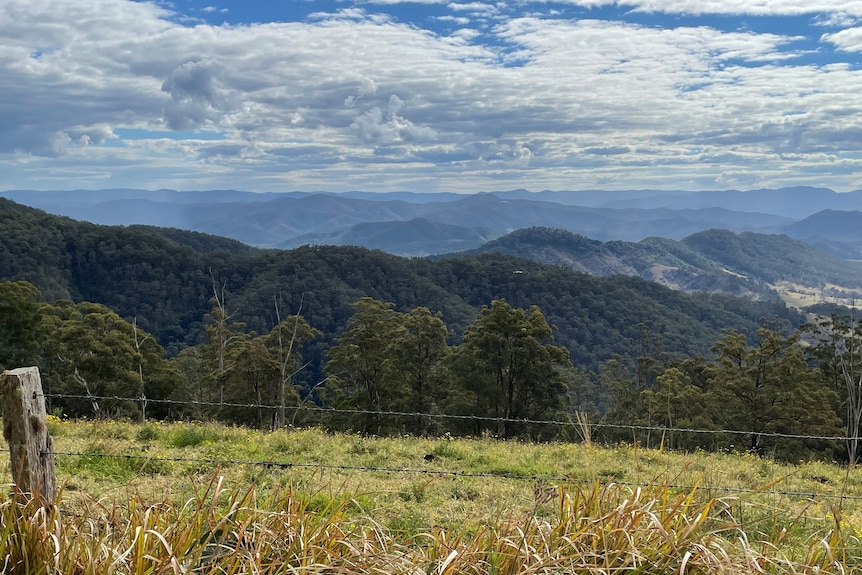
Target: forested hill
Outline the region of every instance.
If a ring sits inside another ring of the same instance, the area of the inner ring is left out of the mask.
[[[713,229],[693,234],[679,241],[665,238],[648,238],[639,242],[598,241],[562,230],[546,228],[525,228],[501,237],[467,253],[505,253],[544,263],[560,265],[597,276],[620,274],[636,276],[655,281],[675,289],[721,293],[761,299],[778,298],[780,290],[804,290],[833,298],[862,291],[862,262],[845,260],[822,251],[806,243],[784,235],[747,232],[737,234],[727,230]]]
[[[38,286],[47,301],[61,298],[102,303],[156,336],[171,352],[202,341],[214,287],[225,290],[227,309],[247,330],[265,334],[275,323],[274,299],[281,297],[283,314],[300,312],[310,324],[326,335],[314,352],[319,357],[353,313],[352,303],[363,296],[394,302],[399,311],[422,305],[441,313],[456,340],[481,307],[500,297],[517,307],[539,306],[556,330],[555,342],[569,348],[575,366],[591,369],[615,354],[636,357],[644,325],[661,341],[665,351],[689,355],[706,354],[723,329],[751,330],[776,317],[798,325],[803,318],[779,302],[758,302],[726,296],[689,295],[637,278],[620,276],[600,278],[503,254],[446,257],[438,260],[402,258],[362,248],[340,247],[305,247],[287,251],[251,249],[223,238],[149,227],[108,227],[78,222],[0,199],[0,281],[24,279]]]

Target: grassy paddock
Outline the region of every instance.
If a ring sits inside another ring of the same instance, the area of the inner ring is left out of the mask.
[[[137,424],[113,421],[67,422],[53,419],[48,423],[56,446],[58,481],[64,488],[56,506],[46,510],[3,498],[0,540],[0,572],[57,573],[261,573],[307,572],[379,573],[610,573],[624,571],[643,573],[834,573],[862,571],[862,474],[825,463],[783,465],[745,455],[661,452],[628,446],[602,447],[565,443],[531,444],[480,439],[373,438],[308,429],[264,433],[212,424]],[[9,479],[8,456],[0,460],[0,474]]]

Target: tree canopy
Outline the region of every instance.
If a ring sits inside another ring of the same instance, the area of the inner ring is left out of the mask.
[[[822,324],[820,331],[797,332],[805,317],[780,303],[676,292],[647,281],[628,277],[599,278],[500,254],[408,260],[361,248],[308,246],[289,251],[242,249],[216,238],[150,229],[94,226],[19,207],[0,198],[0,213],[10,224],[0,230],[0,365],[5,368],[31,363],[41,366],[53,406],[69,416],[180,417],[215,418],[267,428],[299,422],[373,433],[488,433],[506,437],[551,438],[565,426],[529,423],[540,420],[564,421],[580,412],[607,425],[598,434],[610,441],[628,441],[686,449],[746,449],[762,455],[844,457],[844,447],[831,442],[774,437],[858,433],[859,409],[847,411],[859,382],[858,329]],[[692,427],[716,432],[697,436],[671,430]]]

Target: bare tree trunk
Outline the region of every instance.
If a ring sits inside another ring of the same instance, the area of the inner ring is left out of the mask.
[[[280,327],[281,323],[280,309],[278,303],[278,297],[274,298],[277,326],[277,335],[279,350],[279,357],[280,379],[278,393],[278,408],[275,420],[274,428],[277,429],[284,427],[286,420],[286,390],[288,383],[292,382],[293,373],[288,374],[288,369],[293,352],[293,348],[295,343],[299,324],[299,318],[302,311],[304,299],[304,293],[301,295],[299,307],[295,315],[296,319],[289,344],[285,351],[282,331]]]
[[[140,339],[138,337],[137,321],[135,316],[132,323],[134,334],[135,347],[138,354],[138,369],[140,392],[141,423],[145,423],[146,419],[147,397],[146,399],[142,363],[143,359],[142,348],[143,343],[149,338],[149,334]]]
[[[221,407],[224,403],[224,380],[221,376],[225,370],[225,357],[227,348],[237,335],[229,333],[228,323],[235,313],[228,314],[226,304],[226,281],[219,286],[216,281],[211,269],[210,271],[214,300],[219,313],[215,318],[217,342],[217,355],[219,379],[219,400],[218,402]]]
[[[843,341],[843,352],[840,358],[841,371],[847,395],[847,427],[849,468],[853,469],[857,463],[860,427],[862,423],[862,344],[859,340],[859,322],[852,313],[847,333]],[[855,298],[851,303],[851,310],[855,305]]]
[[[854,360],[851,354],[849,362],[842,360],[841,364],[847,393],[847,414],[848,420],[847,427],[849,464],[852,470],[857,461],[860,429],[860,423],[862,423],[862,373],[853,373],[859,369],[854,370],[853,364]],[[850,353],[855,353],[851,348]]]

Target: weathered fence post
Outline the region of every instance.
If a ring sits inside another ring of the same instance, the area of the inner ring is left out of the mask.
[[[44,505],[53,504],[56,497],[56,487],[53,446],[47,427],[45,401],[38,367],[28,367],[3,372],[0,376],[0,399],[3,405],[3,435],[9,445],[11,456],[11,466],[17,496],[32,496],[41,500]]]

